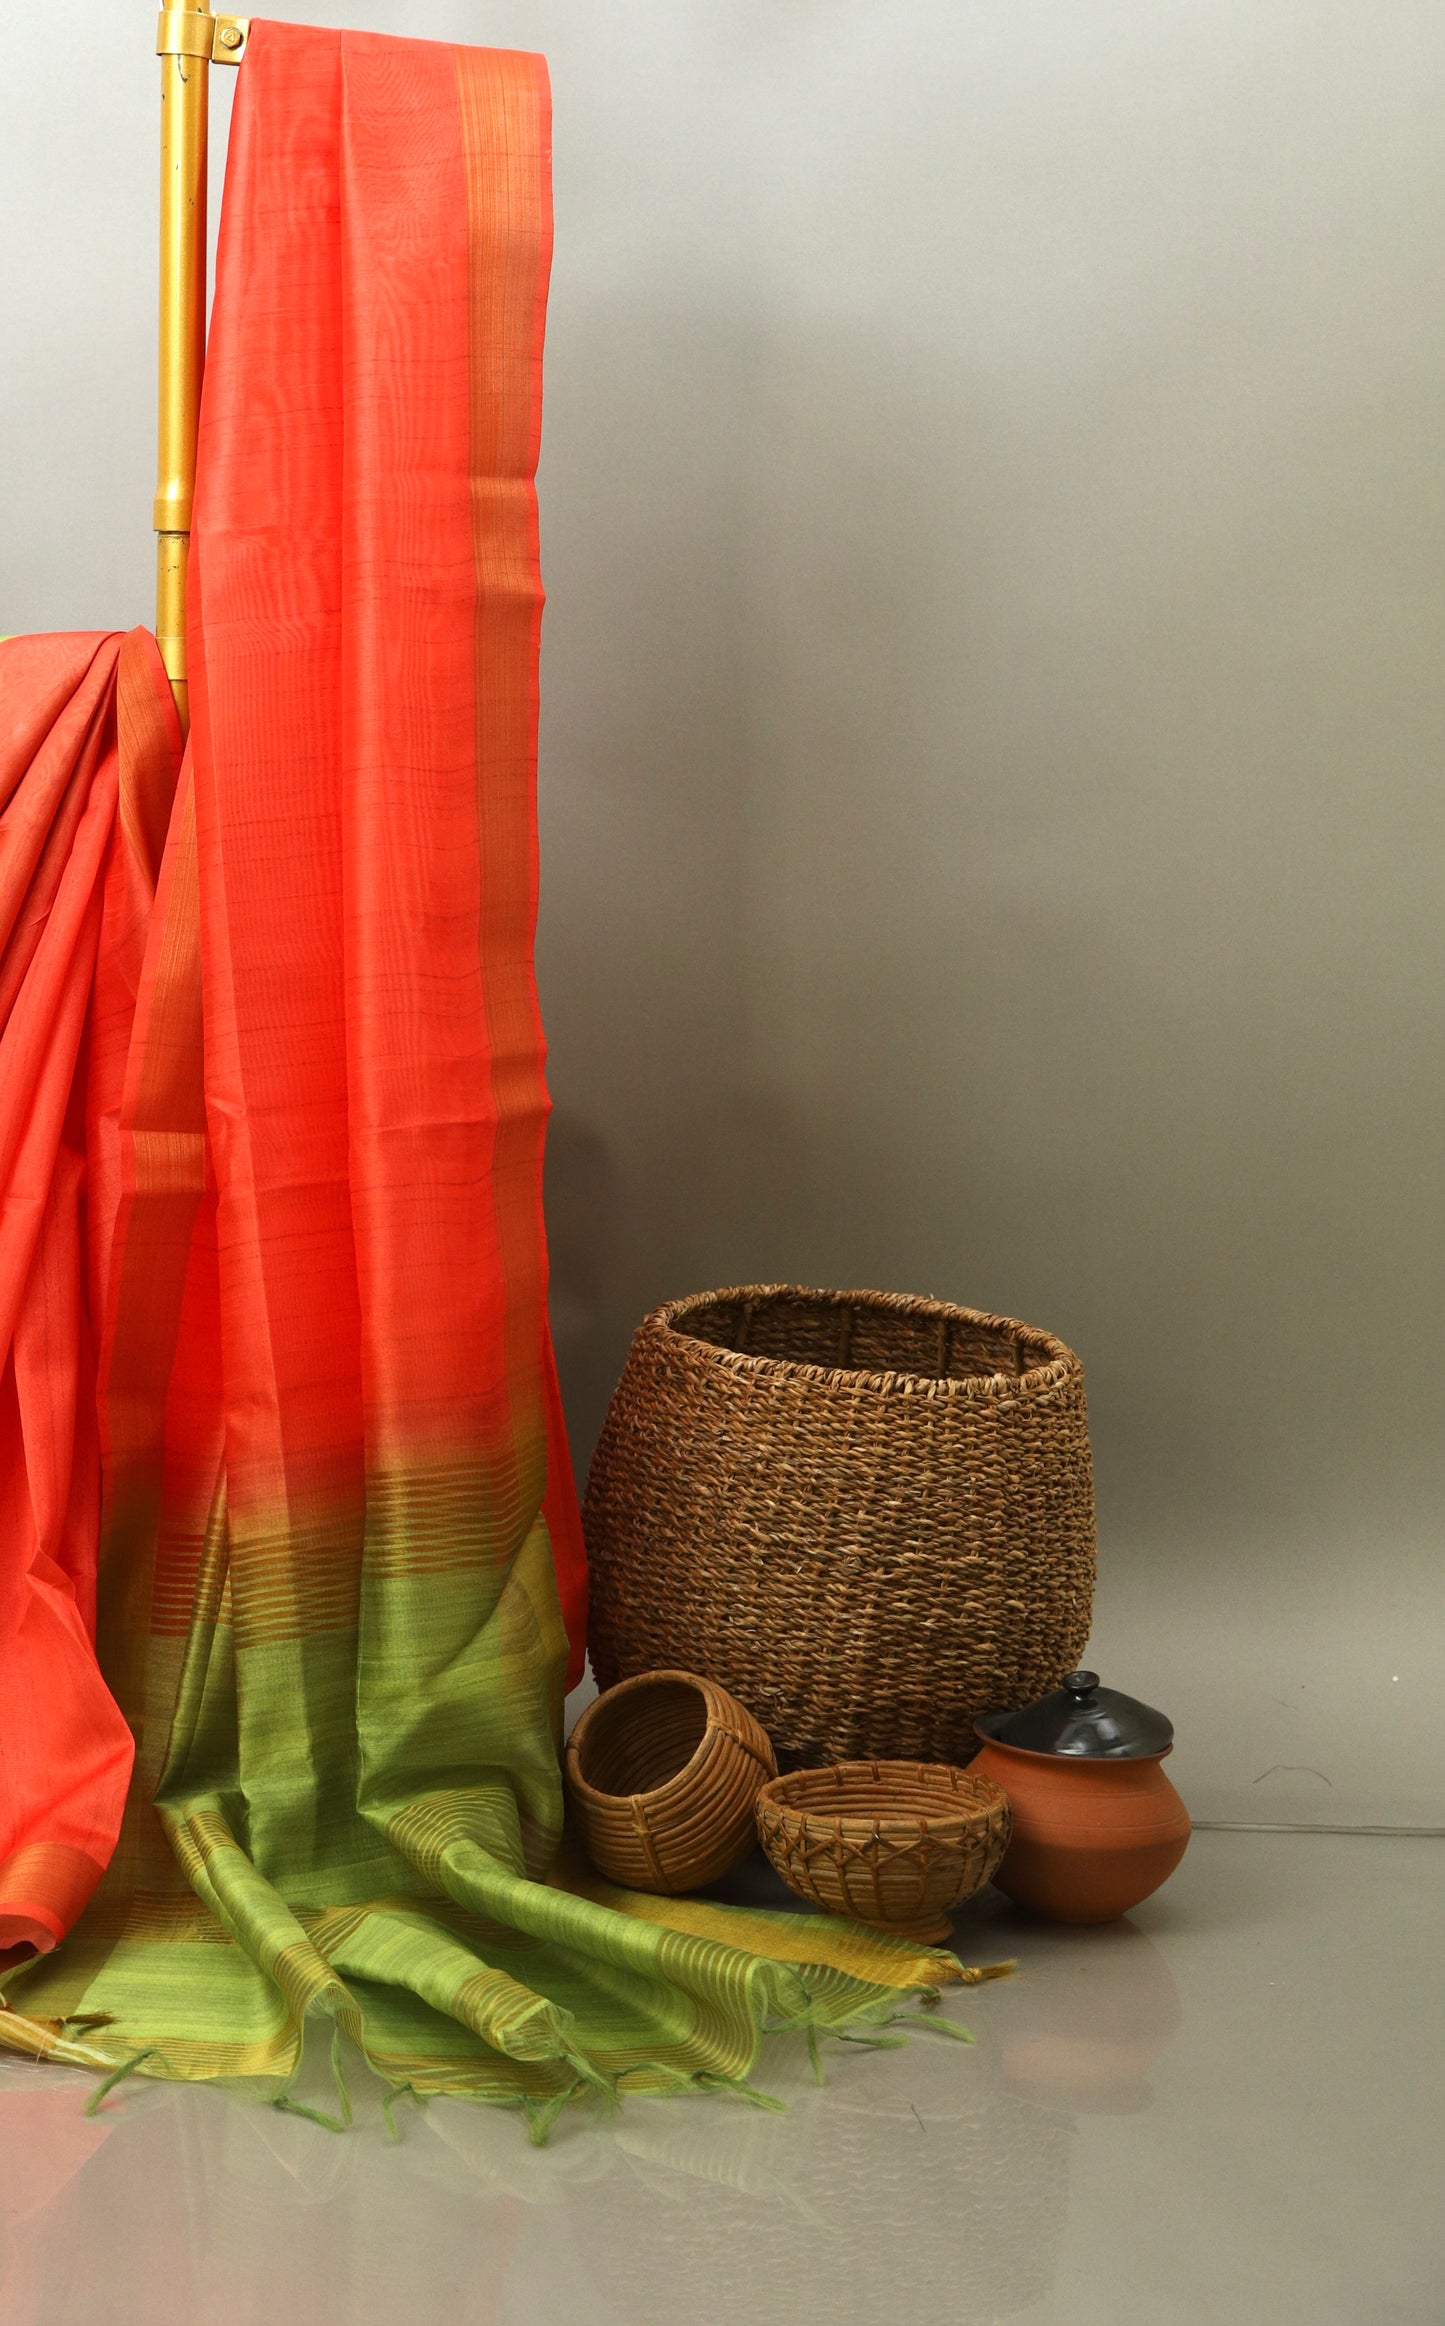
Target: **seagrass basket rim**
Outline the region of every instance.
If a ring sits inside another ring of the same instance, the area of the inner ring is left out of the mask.
[[[997,1400],[1022,1393],[1037,1397],[1082,1375],[1082,1364],[1076,1353],[1049,1331],[1015,1319],[927,1296],[862,1289],[815,1288],[786,1282],[716,1289],[674,1299],[651,1311],[642,1321],[636,1337],[664,1337],[687,1346],[688,1354],[744,1376],[800,1379],[831,1388],[871,1391],[878,1394]],[[1023,1349],[1040,1352],[1040,1361],[1018,1373],[998,1372],[953,1376],[898,1369],[876,1369],[821,1365],[807,1360],[729,1349],[687,1331],[687,1319],[709,1309],[742,1304],[780,1304],[785,1302],[876,1311],[981,1328],[1010,1337]]]
[[[674,1793],[682,1788],[702,1756],[718,1726],[716,1685],[699,1675],[677,1668],[659,1668],[628,1676],[604,1690],[581,1712],[567,1739],[565,1757],[568,1780],[578,1798],[603,1808],[638,1799],[665,1806]],[[620,1699],[639,1696],[665,1683],[682,1684],[701,1698],[706,1716],[697,1742],[687,1760],[660,1784],[640,1793],[613,1793],[596,1786],[582,1771],[581,1753],[585,1746],[584,1729],[614,1714]]]
[[[857,1760],[784,1772],[761,1787],[755,1806],[759,1819],[769,1810],[799,1828],[813,1826],[825,1832],[840,1828],[876,1832],[886,1839],[919,1833],[924,1823],[935,1838],[945,1837],[950,1826],[962,1832],[986,1822],[1008,1805],[1006,1791],[991,1778],[951,1764],[904,1761]],[[905,1788],[938,1797],[938,1811],[900,1799]],[[870,1788],[876,1793],[877,1808],[866,1806]]]

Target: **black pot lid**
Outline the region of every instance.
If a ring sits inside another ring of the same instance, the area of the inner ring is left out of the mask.
[[[1173,1724],[1160,1712],[1125,1694],[1101,1687],[1096,1674],[1080,1670],[1066,1676],[1061,1687],[1024,1709],[987,1715],[976,1724],[981,1734],[1001,1744],[1039,1753],[1114,1759],[1148,1757],[1165,1752],[1173,1743]]]

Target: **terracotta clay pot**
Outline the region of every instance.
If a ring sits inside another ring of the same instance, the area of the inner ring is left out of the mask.
[[[1133,1758],[1103,1758],[1026,1750],[989,1737],[981,1725],[982,1749],[969,1765],[971,1774],[987,1775],[1005,1789],[1013,1812],[1012,1840],[992,1882],[1011,1899],[1054,1921],[1098,1924],[1122,1915],[1151,1895],[1170,1875],[1183,1856],[1192,1829],[1186,1808],[1161,1767],[1164,1752]]]

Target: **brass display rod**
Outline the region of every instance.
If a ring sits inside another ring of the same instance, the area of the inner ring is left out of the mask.
[[[241,62],[250,25],[245,18],[212,16],[202,0],[199,5],[162,10],[155,43],[161,60],[160,268],[157,487],[153,518],[157,536],[156,636],[184,733],[189,723],[186,646],[186,585],[199,412],[206,337],[208,85],[210,61]]]

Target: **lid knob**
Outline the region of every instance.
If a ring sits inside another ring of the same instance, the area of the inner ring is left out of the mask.
[[[1081,1670],[1065,1675],[1062,1685],[1071,1695],[1081,1699],[1086,1698],[1096,1690],[1099,1684],[1097,1674],[1086,1670]]]

